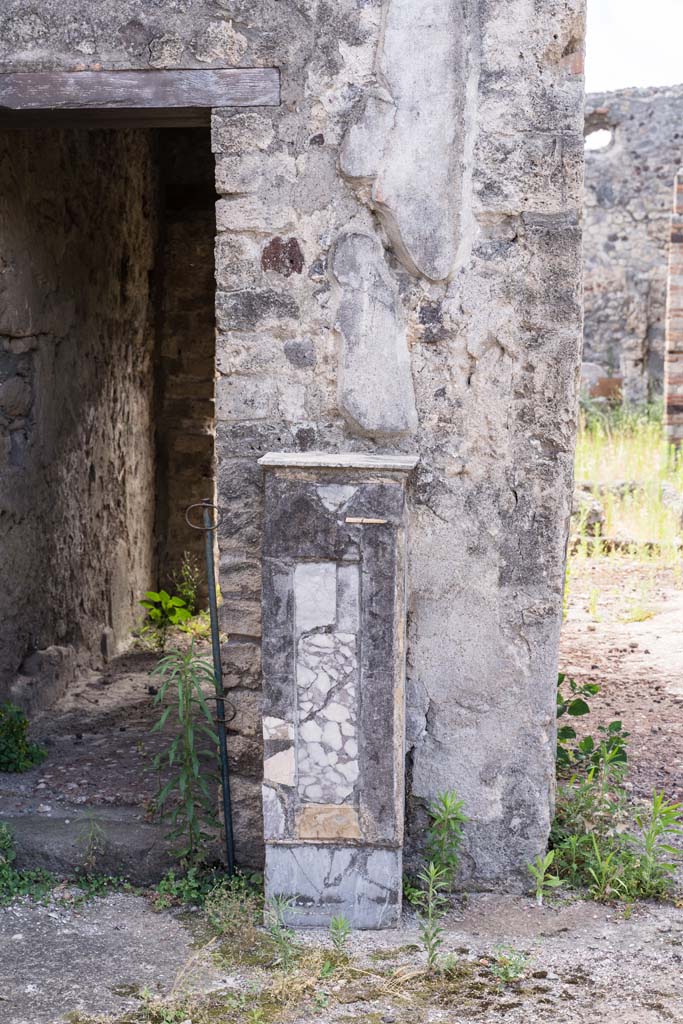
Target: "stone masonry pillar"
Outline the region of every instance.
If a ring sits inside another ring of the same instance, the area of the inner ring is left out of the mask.
[[[675,179],[670,241],[667,298],[664,399],[664,420],[667,438],[671,444],[678,446],[683,445],[683,169],[680,169]]]
[[[297,926],[327,926],[332,916],[343,913],[354,928],[392,927],[400,918],[404,797],[404,730],[406,526],[405,483],[416,456],[328,455],[316,453],[272,454],[259,459],[266,472],[263,571],[264,777],[263,796],[266,849],[266,896],[289,899],[288,923]]]

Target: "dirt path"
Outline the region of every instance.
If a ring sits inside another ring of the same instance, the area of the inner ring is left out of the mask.
[[[574,560],[571,567],[568,616],[562,631],[560,668],[578,680],[600,683],[602,691],[591,703],[590,731],[612,719],[621,719],[629,732],[630,778],[637,796],[649,796],[654,788],[664,789],[668,797],[683,800],[683,590],[675,572],[652,564],[635,563],[617,557],[592,560]]]

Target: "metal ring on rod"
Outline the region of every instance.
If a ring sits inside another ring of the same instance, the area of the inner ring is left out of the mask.
[[[185,513],[185,520],[188,526],[194,530],[201,532],[216,531],[222,523],[224,514],[218,506],[207,501],[193,504],[186,508]],[[215,521],[213,525],[207,528],[204,524],[199,525],[191,521],[190,514],[194,509],[203,509],[201,510],[211,509],[215,515]]]

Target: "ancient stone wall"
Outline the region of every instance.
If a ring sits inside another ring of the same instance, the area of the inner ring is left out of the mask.
[[[217,295],[218,354],[217,431],[219,501],[230,511],[220,534],[224,628],[241,637],[233,673],[239,728],[249,729],[259,673],[262,478],[254,459],[269,450],[419,452],[420,462],[409,490],[408,778],[409,842],[420,844],[424,801],[449,785],[458,789],[473,820],[467,832],[463,882],[513,884],[545,841],[552,811],[555,679],[572,457],[581,310],[580,221],[582,153],[582,5],[549,4],[541,17],[531,5],[477,4],[461,11],[449,3],[430,3],[426,9],[396,0],[384,5],[324,4],[299,37],[302,63],[285,67],[281,111],[215,113],[214,124],[218,192]]]
[[[545,845],[552,812],[555,686],[565,548],[570,502],[581,318],[580,216],[583,151],[583,0],[475,0],[454,5],[450,0],[263,0],[127,0],[95,10],[87,0],[50,0],[28,13],[22,0],[7,0],[0,18],[0,68],[280,66],[283,104],[277,111],[216,110],[212,130],[218,192],[216,260],[218,494],[226,513],[220,536],[226,674],[238,712],[231,738],[239,856],[253,860],[262,855],[260,788],[263,477],[256,460],[268,451],[330,451],[419,454],[419,465],[408,485],[408,720],[407,791],[409,843],[421,845],[425,802],[442,788],[457,787],[471,819],[465,839],[462,884],[528,884],[526,865]]]
[[[103,630],[112,628],[114,640],[126,638],[138,598],[153,578],[154,469],[152,408],[154,335],[151,327],[148,279],[154,252],[155,183],[149,135],[144,132],[49,131],[5,134],[0,139],[2,271],[0,278],[0,613],[1,624],[0,681],[7,687],[17,671],[48,680],[68,668],[69,652],[85,649],[99,654]],[[56,646],[63,650],[42,658],[35,653]]]
[[[586,132],[601,130],[612,133],[605,148],[586,152],[584,242],[585,264],[585,304],[584,361],[598,363],[608,375],[623,378],[623,393],[627,400],[638,401],[661,395],[663,379],[667,260],[673,179],[683,160],[683,88],[672,88],[625,91],[587,96]]]

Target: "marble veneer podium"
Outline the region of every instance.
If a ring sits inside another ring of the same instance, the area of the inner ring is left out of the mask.
[[[401,908],[404,783],[404,720],[406,561],[406,479],[418,460],[416,456],[330,455],[319,453],[271,453],[259,460],[265,471],[265,510],[263,564],[264,777],[263,794],[266,853],[266,895],[289,898],[288,922],[294,925],[326,926],[333,915],[343,913],[354,928],[382,928],[397,923]]]

